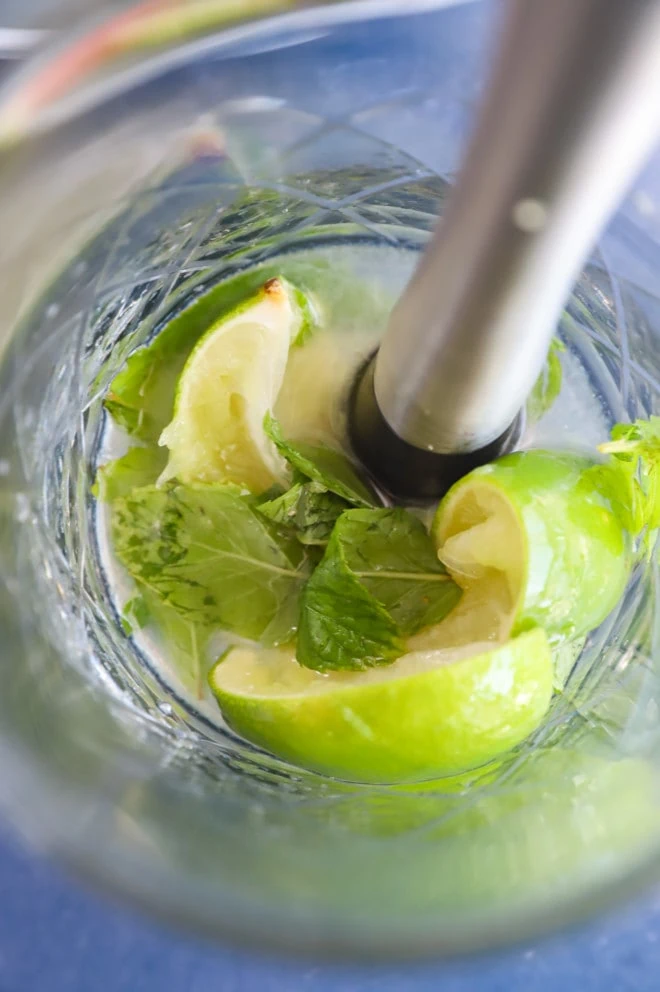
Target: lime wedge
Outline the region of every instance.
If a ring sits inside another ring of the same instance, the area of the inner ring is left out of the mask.
[[[592,472],[593,462],[580,456],[542,451],[529,451],[510,455],[476,470],[457,483],[439,505],[432,528],[439,555],[457,583],[465,589],[463,611],[475,599],[499,604],[499,639],[534,625],[542,626],[551,637],[579,637],[603,622],[622,596],[631,569],[630,540],[614,508],[599,491]],[[471,611],[472,622],[479,611]]]
[[[233,647],[214,667],[208,680],[228,724],[248,740],[295,764],[345,780],[377,783],[414,782],[480,766],[523,740],[542,720],[552,696],[553,666],[548,640],[542,629],[534,629],[502,645],[472,644],[461,648],[410,652],[387,667],[358,672],[322,674],[299,666],[292,651]]]
[[[254,492],[261,492],[276,482],[287,482],[287,464],[263,431],[264,416],[272,410],[284,378],[290,346],[301,331],[305,317],[299,302],[299,292],[281,279],[275,278],[268,281],[259,292],[213,325],[200,339],[186,362],[177,384],[173,419],[161,434],[159,443],[169,449],[169,460],[160,478],[161,483],[175,477],[182,482],[229,482],[244,486]]]

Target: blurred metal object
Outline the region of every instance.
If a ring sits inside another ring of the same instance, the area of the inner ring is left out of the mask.
[[[660,128],[660,0],[509,0],[502,43],[474,136],[456,188],[438,230],[394,312],[376,360],[374,379],[375,399],[384,419],[399,439],[422,451],[448,454],[477,452],[505,436],[519,413],[543,365],[555,326],[581,263],[654,145]],[[369,438],[361,438],[361,453],[371,448]]]

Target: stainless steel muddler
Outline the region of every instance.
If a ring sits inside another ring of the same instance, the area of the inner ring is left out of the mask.
[[[549,344],[566,298],[593,243],[656,142],[660,131],[660,0],[507,0],[502,41],[464,164],[445,213],[410,282],[396,306],[380,348],[354,387],[350,415],[352,439],[359,458],[387,491],[402,498],[423,499],[440,495],[458,476],[513,446],[521,411],[546,358]]]

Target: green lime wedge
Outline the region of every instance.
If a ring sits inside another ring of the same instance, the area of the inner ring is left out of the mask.
[[[300,292],[281,279],[273,278],[256,294],[213,325],[200,339],[186,362],[177,384],[173,419],[161,434],[160,444],[169,448],[169,459],[160,481],[176,477],[182,482],[234,483],[260,493],[276,482],[286,482],[289,474],[286,462],[263,431],[264,416],[271,412],[284,379],[290,346],[304,326],[305,314],[300,305]]]
[[[519,743],[540,724],[552,696],[553,666],[548,640],[542,629],[534,629],[502,645],[474,644],[462,648],[408,653],[389,666],[362,672],[334,672],[327,675],[299,667],[292,652],[234,647],[214,667],[208,680],[228,724],[246,739],[295,764],[345,780],[375,783],[388,783],[420,781],[477,767]]]
[[[496,590],[500,605],[500,638],[539,624],[550,636],[577,637],[595,628],[612,611],[624,592],[631,567],[630,538],[610,502],[600,493],[592,461],[580,456],[542,451],[529,451],[510,455],[477,469],[456,484],[439,505],[432,528],[439,556],[469,599],[479,595],[492,601],[487,589]]]

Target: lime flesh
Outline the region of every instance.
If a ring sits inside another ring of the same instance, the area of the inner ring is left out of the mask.
[[[516,633],[533,625],[542,626],[551,637],[579,637],[599,625],[617,604],[625,589],[631,567],[630,540],[610,503],[601,495],[588,470],[594,463],[582,457],[543,451],[529,451],[510,455],[476,470],[455,485],[440,504],[432,527],[440,558],[468,596],[483,595],[489,584],[497,591],[504,605],[502,634]]]
[[[554,670],[546,633],[537,628],[501,645],[473,644],[463,648],[410,652],[386,668],[326,675],[299,667],[292,652],[233,648],[212,670],[209,682],[228,724],[247,739],[300,766],[346,780],[376,783],[413,782],[480,766],[523,740],[540,722],[550,703]]]
[[[303,346],[291,350],[283,382],[275,406],[275,415],[287,439],[331,446],[341,445],[345,441],[344,400],[364,351],[364,345],[360,342],[352,348],[334,334],[321,331],[313,335]]]
[[[263,431],[264,416],[272,410],[284,378],[290,345],[300,330],[304,317],[291,287],[282,279],[270,279],[260,292],[212,326],[200,340],[187,360],[177,385],[173,419],[161,434],[160,444],[169,447],[169,460],[160,481],[176,477],[182,482],[235,483],[256,492],[265,490],[276,481],[287,481],[287,465]]]

